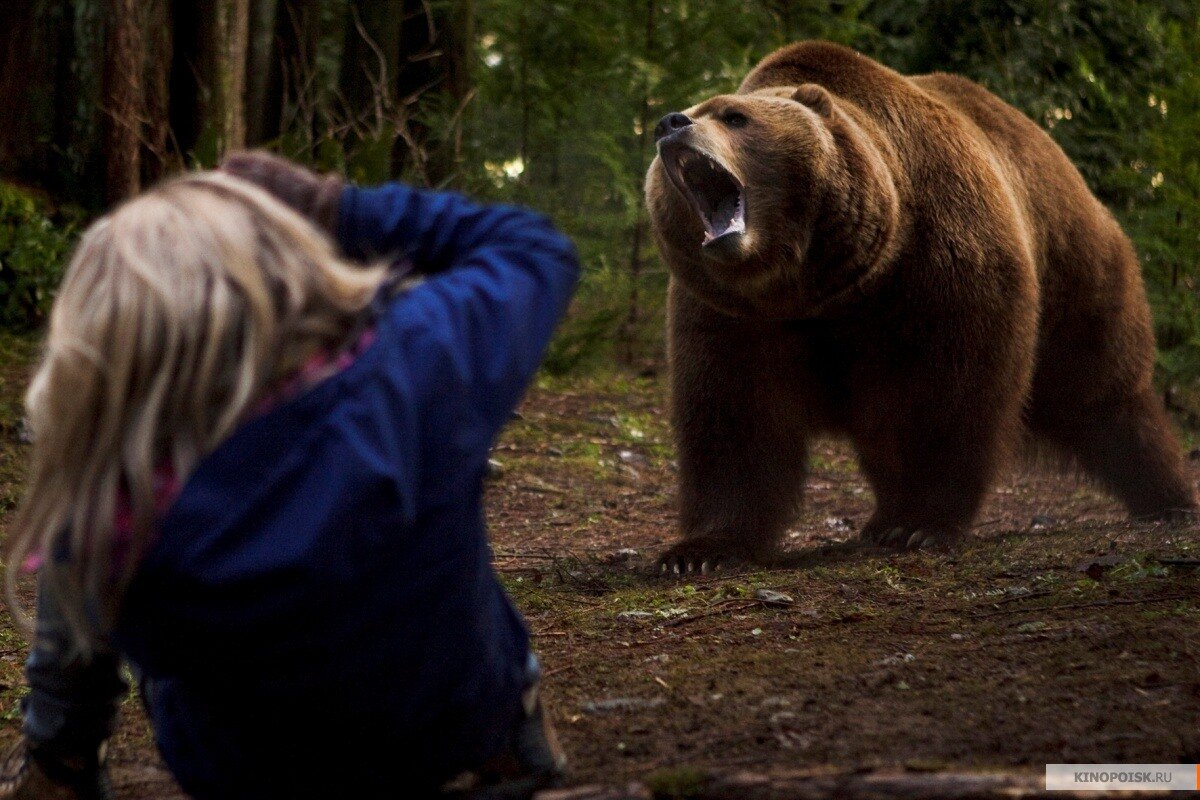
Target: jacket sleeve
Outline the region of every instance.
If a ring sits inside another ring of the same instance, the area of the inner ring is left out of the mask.
[[[510,206],[483,206],[452,193],[416,190],[398,183],[371,189],[348,187],[341,198],[338,238],[345,253],[357,257],[406,255],[418,271],[432,276],[397,300],[391,314],[404,342],[404,370],[416,396],[429,398],[435,409],[464,400],[488,442],[505,422],[537,369],[550,338],[569,301],[579,274],[574,246],[543,215]]]

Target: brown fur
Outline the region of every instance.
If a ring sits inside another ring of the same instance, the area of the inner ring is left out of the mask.
[[[975,83],[945,73],[908,78],[842,46],[808,41],[781,49],[755,67],[735,95],[718,96],[691,109],[684,141],[718,159],[745,186],[747,233],[734,244],[702,254],[700,220],[656,158],[647,178],[648,203],[660,249],[673,274],[669,297],[672,415],[680,452],[682,541],[665,558],[687,568],[730,557],[762,558],[771,552],[801,503],[808,441],[818,433],[848,436],[876,495],[877,509],[862,533],[869,541],[912,546],[952,539],[971,524],[988,489],[1025,429],[1067,451],[1114,492],[1136,517],[1164,518],[1197,508],[1176,442],[1151,385],[1154,342],[1139,266],[1127,238],[1056,144],[1031,121]],[[744,128],[722,122],[732,110],[749,118]]]

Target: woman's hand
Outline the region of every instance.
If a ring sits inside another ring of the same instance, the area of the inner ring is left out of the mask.
[[[335,234],[338,220],[338,207],[344,183],[340,177],[334,174],[320,175],[288,160],[265,151],[242,151],[229,154],[219,166],[220,170],[233,176],[257,185],[313,222],[328,233]]]

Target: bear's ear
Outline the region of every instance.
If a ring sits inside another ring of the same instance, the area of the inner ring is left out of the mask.
[[[833,114],[833,99],[827,90],[816,84],[809,83],[797,87],[792,95],[792,99],[808,107],[820,116],[828,118]]]

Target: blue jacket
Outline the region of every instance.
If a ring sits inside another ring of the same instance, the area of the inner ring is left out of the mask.
[[[379,322],[375,341],[349,368],[243,426],[197,467],[161,523],[161,537],[139,569],[123,606],[116,642],[144,675],[145,698],[161,753],[185,790],[197,798],[396,797],[437,784],[501,751],[517,717],[529,647],[527,631],[491,568],[481,505],[482,481],[490,446],[529,383],[578,277],[574,248],[545,218],[513,207],[482,207],[458,196],[390,185],[374,189],[346,188],[337,235],[343,250],[356,258],[406,253],[419,270],[437,273],[390,304]]]

